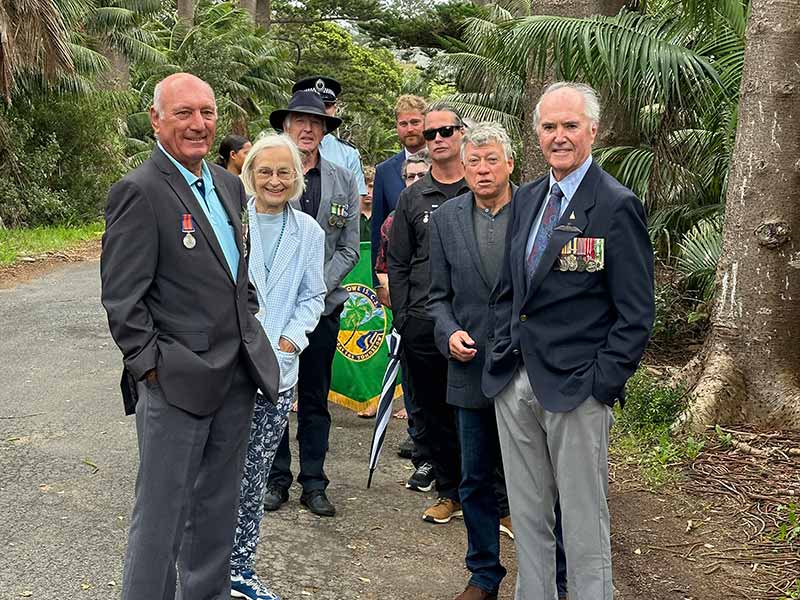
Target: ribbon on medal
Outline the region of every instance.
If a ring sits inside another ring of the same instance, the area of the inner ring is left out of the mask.
[[[185,212],[182,217],[182,233],[184,233],[183,242],[184,248],[191,249],[196,246],[196,239],[193,234],[195,230],[194,220],[191,214]]]
[[[569,271],[574,272],[595,272],[604,269],[604,238],[575,237],[562,247],[559,257],[554,266],[554,270],[565,272]]]

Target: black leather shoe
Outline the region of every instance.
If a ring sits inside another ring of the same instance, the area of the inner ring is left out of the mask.
[[[271,485],[266,488],[264,499],[264,507],[265,511],[277,511],[283,504],[287,502],[289,498],[289,494],[287,489],[275,485]]]
[[[332,517],[335,515],[336,510],[333,504],[328,499],[324,491],[322,490],[314,490],[307,494],[303,494],[300,499],[301,504],[305,506],[313,513],[319,516]]]

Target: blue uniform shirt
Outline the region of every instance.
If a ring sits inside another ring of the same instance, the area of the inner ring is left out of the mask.
[[[235,237],[235,230],[216,192],[211,174],[205,161],[202,162],[202,177],[198,177],[188,170],[171,156],[158,141],[158,146],[176,167],[183,176],[198,201],[201,208],[210,222],[230,269],[234,281],[236,281],[239,261],[239,252]],[[205,189],[205,199],[196,184],[201,178]]]
[[[360,155],[357,149],[349,145],[342,142],[332,134],[326,134],[321,141],[319,148],[321,154],[326,160],[344,168],[351,172],[355,178],[359,194],[363,196],[367,194],[367,188],[363,172]]]
[[[560,207],[559,216],[563,214],[582,181],[592,162],[591,153],[588,158],[574,171],[566,176],[562,181],[556,181],[554,177],[551,169],[549,177],[549,184],[548,191],[531,228],[526,246],[525,259],[530,255],[540,225],[550,192],[554,184],[557,183],[563,194]]]

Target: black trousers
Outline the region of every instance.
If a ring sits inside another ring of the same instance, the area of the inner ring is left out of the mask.
[[[342,309],[341,305],[329,315],[322,316],[317,326],[309,336],[309,346],[301,353],[299,361],[298,384],[297,438],[300,452],[300,472],[297,478],[305,494],[315,490],[324,490],[330,483],[324,471],[324,464],[328,446],[331,418],[328,406],[328,397],[331,381],[331,372],[339,329],[339,319]],[[287,426],[277,451],[269,476],[268,484],[288,489],[292,483],[291,460],[289,441],[289,426]]]
[[[430,320],[408,317],[401,333],[404,356],[408,371],[406,382],[411,388],[411,416],[414,425],[415,463],[430,462],[434,468],[439,496],[458,500],[458,488],[460,480],[460,454],[453,407],[446,404],[448,362],[438,350],[434,341],[434,324]]]

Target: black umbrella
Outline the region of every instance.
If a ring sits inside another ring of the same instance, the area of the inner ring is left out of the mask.
[[[375,427],[372,440],[369,467],[368,489],[371,485],[372,477],[377,465],[390,419],[400,361],[399,356],[401,335],[393,328],[387,340],[389,351],[389,359],[383,379],[380,398],[376,414]]]

